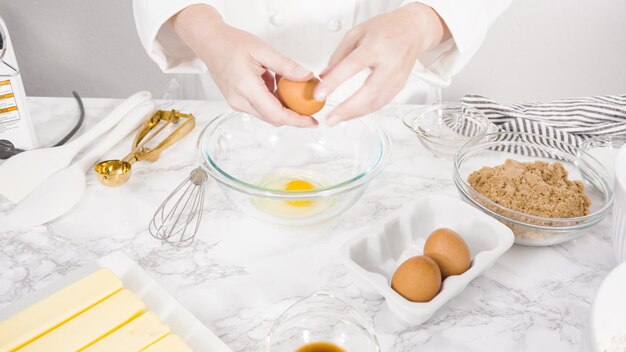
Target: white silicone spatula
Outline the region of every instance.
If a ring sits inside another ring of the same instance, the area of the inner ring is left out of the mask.
[[[23,229],[43,224],[53,220],[69,211],[80,201],[86,186],[86,173],[95,163],[104,154],[140,125],[156,108],[153,102],[145,102],[127,114],[121,122],[110,132],[106,135],[83,157],[72,165],[57,172],[43,182],[23,199],[13,210],[9,211],[5,219],[0,219],[0,222],[6,222],[5,226],[0,227],[9,227]]]
[[[5,161],[0,167],[0,194],[14,203],[18,203],[48,177],[57,171],[69,165],[79,151],[116,125],[122,118],[132,110],[143,103],[150,101],[152,95],[146,91],[141,91],[128,98],[91,129],[71,142],[59,147],[37,149],[21,153]]]

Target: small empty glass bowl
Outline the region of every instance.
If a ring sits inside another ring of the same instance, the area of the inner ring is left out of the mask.
[[[379,174],[390,157],[390,141],[386,134],[374,124],[363,118],[345,122],[333,127],[321,126],[316,129],[288,127],[275,127],[248,114],[235,112],[216,118],[208,124],[201,134],[197,145],[201,166],[218,184],[232,204],[247,214],[267,222],[285,225],[305,225],[318,223],[339,215],[352,206],[363,194],[369,182]]]
[[[347,352],[379,352],[380,348],[373,327],[373,322],[348,303],[330,294],[324,293],[317,293],[295,303],[284,312],[274,323],[267,336],[267,352],[295,352],[304,346],[316,343],[329,343],[339,347]]]
[[[573,145],[548,137],[532,134],[508,132],[501,132],[474,138],[465,144],[454,157],[454,182],[462,198],[480,210],[492,216],[511,228],[514,234],[516,243],[533,246],[547,246],[569,241],[585,233],[587,229],[603,220],[608,214],[613,202],[614,194],[607,180],[606,170],[596,159]],[[485,166],[491,167],[502,164],[508,159],[524,162],[541,160],[549,163],[560,162],[568,172],[568,180],[579,180],[583,182],[586,194],[591,200],[590,213],[584,216],[569,218],[550,218],[525,214],[502,206],[484,196],[471,187],[468,181],[469,175]]]
[[[452,158],[459,148],[471,138],[484,135],[488,133],[496,132],[496,128],[482,112],[464,103],[442,103],[418,108],[408,113],[403,117],[403,121],[406,126],[417,135],[419,139],[426,149],[430,151],[435,157],[446,159]]]

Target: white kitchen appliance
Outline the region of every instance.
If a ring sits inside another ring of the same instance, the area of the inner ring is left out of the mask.
[[[0,139],[6,143],[10,142],[15,147],[21,149],[32,149],[36,147],[33,128],[28,110],[26,104],[26,96],[15,54],[12,43],[5,23],[0,17]]]
[[[612,232],[613,244],[617,261],[620,263],[626,261],[626,145],[621,147],[621,148],[615,161],[615,200],[613,210],[613,219]]]

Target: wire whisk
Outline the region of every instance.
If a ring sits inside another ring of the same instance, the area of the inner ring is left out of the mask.
[[[183,181],[163,202],[156,211],[149,225],[149,232],[155,238],[161,241],[162,244],[168,243],[178,247],[185,247],[191,244],[197,233],[201,222],[204,206],[204,186],[209,176],[199,166],[196,169],[192,170],[188,178]]]

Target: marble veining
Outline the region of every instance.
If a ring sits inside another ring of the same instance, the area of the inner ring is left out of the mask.
[[[226,107],[223,103],[191,101],[159,102],[160,106],[197,114],[199,125],[187,139],[164,153],[157,163],[138,162],[133,168],[133,176],[128,184],[118,189],[108,189],[99,185],[92,173],[88,177],[88,187],[80,204],[71,212],[50,224],[25,231],[0,232],[0,308],[90,262],[113,251],[123,250],[163,284],[177,299],[236,351],[263,351],[265,335],[278,315],[296,300],[323,289],[341,296],[373,318],[383,352],[438,351],[576,351],[579,347],[593,297],[604,277],[615,264],[609,235],[610,221],[606,220],[578,239],[564,244],[546,248],[514,246],[490,269],[470,284],[465,291],[441,309],[424,325],[412,327],[401,326],[388,311],[383,300],[361,291],[336,255],[337,248],[355,232],[387,217],[415,198],[432,193],[457,194],[451,179],[451,162],[432,158],[399,120],[405,107],[390,107],[379,113],[375,120],[390,134],[393,146],[392,160],[380,176],[373,181],[360,201],[340,218],[318,226],[301,229],[283,228],[257,222],[234,210],[215,185],[207,184],[204,219],[197,239],[192,246],[182,249],[163,246],[148,234],[147,225],[158,203],[195,168],[195,140],[203,125]],[[39,144],[46,147],[61,138],[74,122],[77,111],[74,101],[68,98],[29,98]],[[117,101],[105,99],[85,99],[87,118],[84,130],[110,111]],[[106,154],[112,158],[119,158],[129,152],[131,137]],[[0,212],[12,208],[6,200],[0,198]]]

